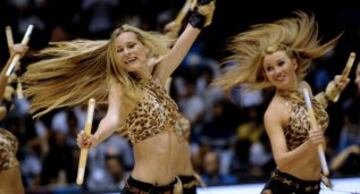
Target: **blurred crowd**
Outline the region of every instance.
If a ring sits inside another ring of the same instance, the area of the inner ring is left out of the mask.
[[[275,167],[268,138],[263,125],[263,114],[273,94],[272,90],[247,91],[240,86],[227,93],[209,85],[221,70],[219,63],[225,55],[224,46],[228,35],[237,33],[252,21],[243,14],[231,13],[222,24],[220,17],[225,15],[227,9],[234,10],[231,6],[219,1],[214,20],[214,25],[207,29],[191,50],[179,69],[175,72],[171,86],[171,95],[176,101],[181,111],[191,122],[191,144],[193,164],[206,185],[225,185],[264,181]],[[29,104],[27,100],[13,95],[14,104],[7,118],[1,123],[1,127],[10,130],[18,139],[20,143],[18,158],[20,162],[24,185],[29,193],[78,192],[85,190],[93,192],[106,191],[118,191],[123,185],[133,164],[133,158],[130,143],[119,134],[113,136],[97,147],[89,151],[85,182],[82,188],[76,186],[75,182],[79,155],[79,150],[76,144],[76,134],[84,128],[87,106],[53,111],[37,120],[33,120],[29,112]],[[30,41],[30,48],[35,51],[47,45],[49,41],[71,40],[76,38],[105,39],[115,27],[123,23],[139,26],[146,30],[161,31],[165,24],[173,20],[184,2],[179,0],[168,1],[164,0],[73,0],[69,1],[59,0],[5,0],[0,2],[0,10],[1,14],[0,29],[8,25],[12,27],[15,39],[19,41],[30,23],[36,26]],[[354,70],[350,74],[351,82],[342,95],[338,103],[330,105],[328,109],[330,117],[330,125],[326,132],[328,144],[326,153],[332,172],[332,177],[360,176],[360,126],[359,101],[360,91],[354,82]],[[324,22],[327,16],[343,26],[333,26],[328,35],[339,33],[344,29],[344,34],[337,47],[325,57],[317,61],[306,78],[316,93],[324,90],[335,74],[339,74],[345,65],[349,53],[353,51],[360,55],[360,21],[360,10],[350,10],[346,7],[333,5],[333,10],[321,9],[314,3],[314,11],[296,1],[301,8],[308,9],[319,15],[320,25],[324,23],[325,28],[330,28],[332,21]],[[1,54],[0,61],[4,64],[8,57],[4,32],[0,32],[0,43]],[[93,128],[96,129],[97,124],[103,116],[104,110],[97,108]],[[27,62],[33,59],[25,57],[18,73],[25,71]],[[262,16],[264,22],[271,19],[264,12]],[[227,21],[232,18],[236,19],[240,25]],[[292,7],[288,8],[283,14],[290,13]],[[285,4],[291,1],[278,1]],[[282,13],[275,13],[273,18]]]

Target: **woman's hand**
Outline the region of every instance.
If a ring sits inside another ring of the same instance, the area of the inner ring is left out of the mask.
[[[321,144],[325,145],[325,140],[324,136],[323,131],[318,128],[314,128],[316,129],[311,129],[309,132],[309,137],[311,144],[315,147],[316,147]]]
[[[22,57],[28,52],[29,48],[27,45],[23,44],[16,44],[12,47],[10,55],[11,54],[12,56],[18,54]]]
[[[198,13],[204,16],[205,16],[205,22],[204,27],[205,27],[211,24],[213,16],[215,9],[215,0],[210,0],[212,1],[204,1],[204,4],[200,4],[202,3],[198,2]]]
[[[341,91],[347,86],[350,81],[350,79],[348,78],[344,78],[340,75],[336,75],[334,79],[334,81],[335,87]]]
[[[350,82],[349,78],[344,77],[341,75],[336,75],[333,81],[330,82],[326,88],[325,93],[325,97],[326,95],[327,100],[329,100],[336,103],[339,98],[341,93],[348,84]]]
[[[96,141],[97,139],[93,136],[95,135],[88,135],[82,131],[77,135],[77,144],[80,149],[88,149],[93,147],[96,145]]]

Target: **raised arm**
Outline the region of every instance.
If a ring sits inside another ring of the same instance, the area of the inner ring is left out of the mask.
[[[166,80],[175,70],[180,64],[193,44],[200,33],[201,29],[206,26],[210,25],[215,7],[214,1],[204,1],[205,4],[202,4],[200,0],[195,11],[193,12],[190,18],[189,23],[186,27],[184,31],[177,40],[169,53],[157,66],[155,71],[154,76],[160,80],[163,85],[165,84]]]
[[[12,48],[12,53],[10,53],[10,57],[7,62],[5,66],[3,68],[0,74],[0,105],[2,101],[3,100],[5,91],[8,81],[9,77],[7,76],[6,75],[6,71],[7,71],[12,60],[15,55],[18,54],[22,57],[23,57],[28,50],[29,49],[28,46],[21,44],[15,44]]]

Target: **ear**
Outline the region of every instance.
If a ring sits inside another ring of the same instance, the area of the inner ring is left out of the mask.
[[[296,71],[298,67],[298,63],[296,58],[292,58],[291,61],[294,66],[295,71]]]

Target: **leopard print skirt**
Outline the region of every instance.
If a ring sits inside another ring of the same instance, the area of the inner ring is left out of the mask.
[[[0,174],[2,170],[7,170],[14,167],[18,165],[19,163],[16,157],[16,153],[18,148],[18,143],[17,139],[13,134],[6,130],[0,128]]]
[[[319,194],[320,190],[320,180],[318,181],[310,181],[302,180],[289,174],[280,171],[280,170],[276,169],[271,173],[271,177],[267,182],[264,188],[261,193],[262,194]]]

